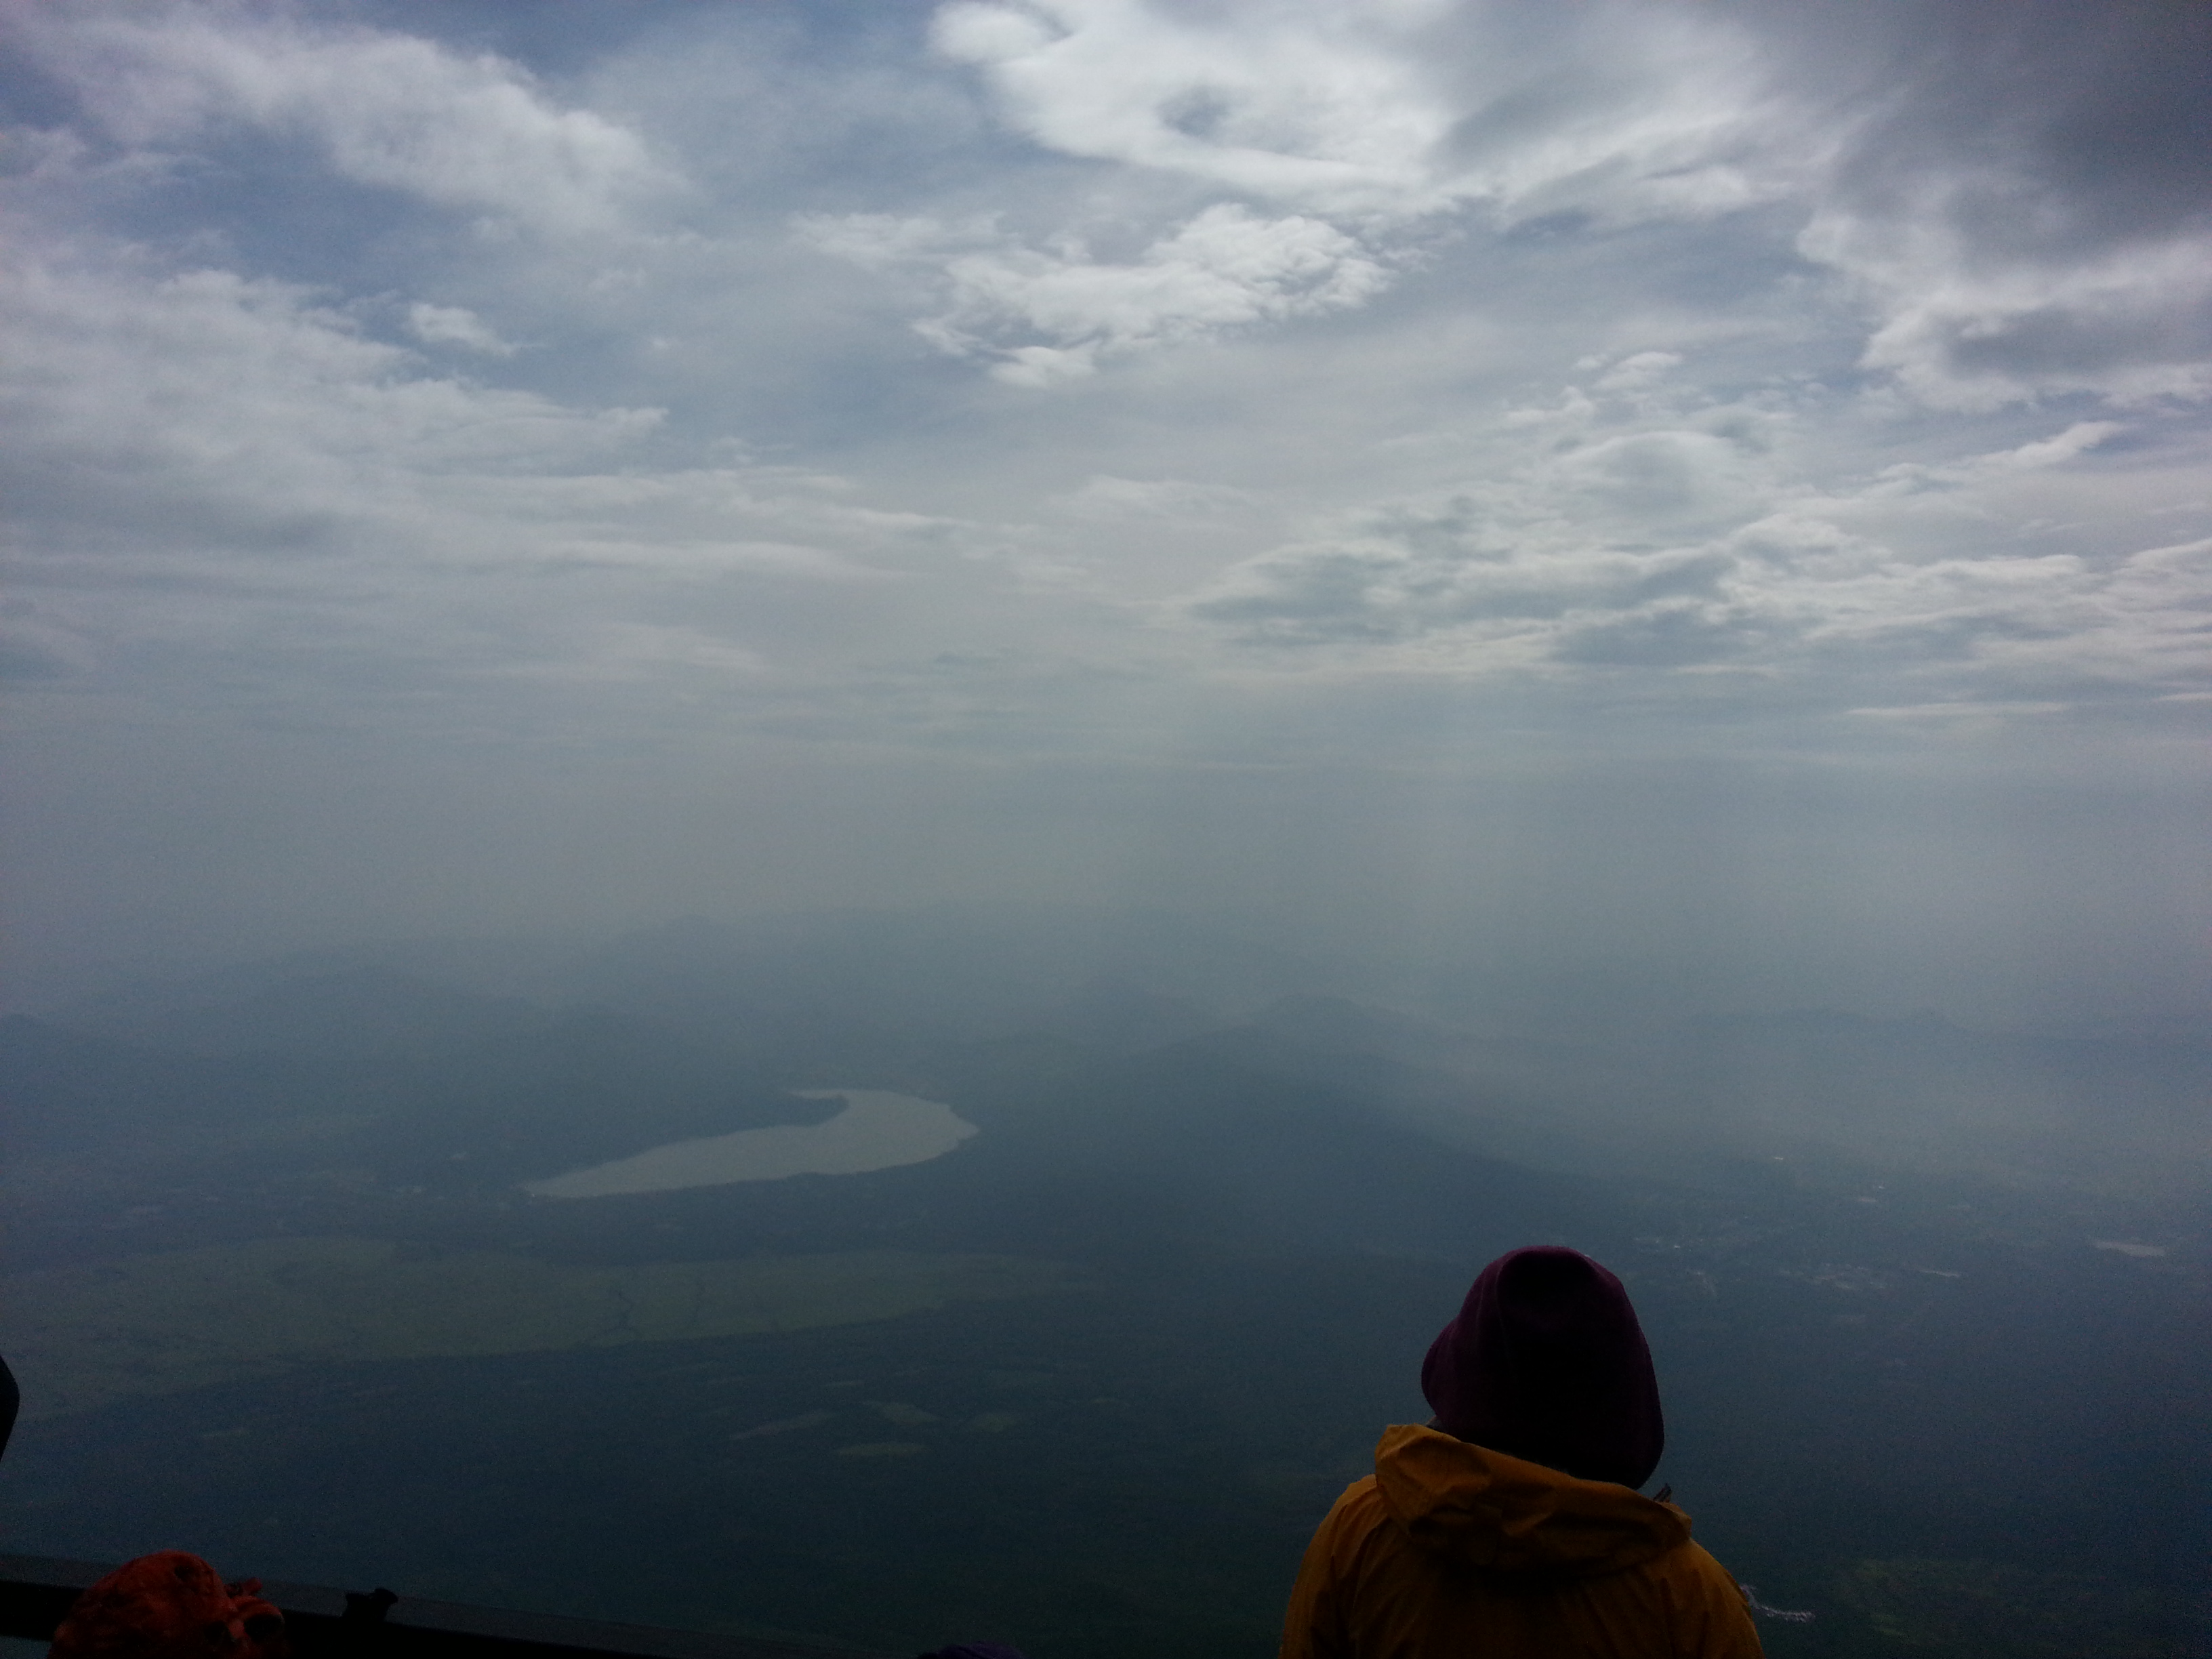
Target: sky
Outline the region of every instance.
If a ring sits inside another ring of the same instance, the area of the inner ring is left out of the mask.
[[[0,0],[7,221],[0,294],[9,994],[34,1003],[100,963],[209,961],[374,937],[599,928],[809,907],[1045,902],[1260,915],[1319,951],[1506,973],[1686,975],[1730,998],[2085,1025],[2199,1022],[2212,990],[2212,7],[2069,0]]]

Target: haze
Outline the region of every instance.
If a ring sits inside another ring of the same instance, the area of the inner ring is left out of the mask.
[[[246,1576],[751,1637],[857,1658],[1001,1639],[1040,1659],[1266,1659],[1305,1541],[1390,1423],[1424,1420],[1419,1358],[1486,1261],[1530,1242],[1585,1249],[1629,1285],[1663,1384],[1668,1485],[1717,1559],[1760,1592],[1776,1659],[2203,1654],[2212,1170],[2212,6],[2144,0],[0,0],[0,470],[8,578],[1,599],[0,1340],[24,1400],[0,1480],[9,1550],[105,1563],[176,1545]]]
[[[117,969],[173,969],[398,937],[605,933],[691,916],[1009,902],[1241,916],[1375,993],[1482,979],[1571,1022],[1599,981],[1711,1009],[1811,1006],[2075,1031],[2191,1028],[2212,990],[2206,860],[2212,137],[2200,91],[2208,13],[2179,5],[1146,3],[76,4],[8,6],[8,484],[9,926],[15,1006],[48,1006]]]

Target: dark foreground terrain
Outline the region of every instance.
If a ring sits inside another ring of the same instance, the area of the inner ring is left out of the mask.
[[[2212,1344],[2200,1200],[1881,1167],[1832,1150],[1607,1149],[1498,1108],[1496,1144],[1440,1141],[1407,1105],[1449,1085],[1407,1060],[1404,1027],[1315,1047],[1317,1015],[1224,1030],[1135,998],[1115,1015],[931,1042],[878,1024],[556,1011],[373,975],[256,991],[161,1029],[157,1013],[9,1024],[0,1056],[15,1115],[9,1354],[23,1356],[27,1415],[0,1474],[0,1524],[13,1551],[109,1559],[179,1545],[238,1572],[676,1626],[800,1634],[895,1655],[979,1636],[1015,1642],[1037,1658],[1266,1654],[1305,1537],[1389,1422],[1422,1419],[1418,1359],[1483,1260],[1528,1241],[1572,1243],[1620,1270],[1646,1319],[1668,1399],[1669,1480],[1710,1547],[1770,1604],[1818,1614],[1762,1632],[1778,1655],[2189,1656],[2204,1651],[2203,1564],[2212,1553],[2203,1453]],[[822,1085],[897,1089],[951,1103],[982,1132],[941,1160],[895,1170],[566,1203],[524,1199],[515,1182],[683,1137],[819,1117],[834,1107],[782,1092]],[[564,1322],[562,1297],[613,1298],[621,1317],[583,1330]],[[696,1312],[710,1294],[739,1298],[718,1327]]]

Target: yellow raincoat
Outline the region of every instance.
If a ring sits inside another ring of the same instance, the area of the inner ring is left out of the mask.
[[[1291,1599],[1280,1653],[1283,1659],[1757,1659],[1761,1650],[1744,1595],[1727,1571],[1690,1537],[1690,1518],[1680,1510],[1611,1483],[1583,1480],[1416,1425],[1388,1428],[1376,1450],[1376,1474],[1349,1486],[1321,1525],[1307,1551]]]

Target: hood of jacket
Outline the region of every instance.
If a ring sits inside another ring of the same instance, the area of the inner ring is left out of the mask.
[[[1386,1430],[1376,1452],[1376,1488],[1385,1507],[1419,1547],[1486,1571],[1582,1577],[1623,1571],[1650,1561],[1688,1540],[1690,1522],[1684,1512],[1617,1484],[1582,1480],[1472,1443],[1425,1426],[1395,1425]]]

